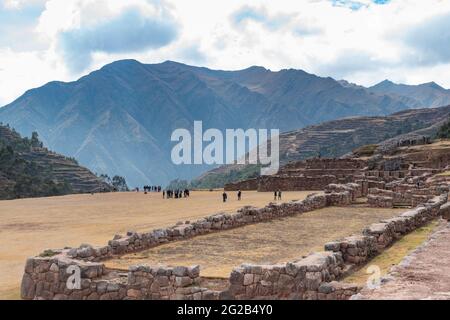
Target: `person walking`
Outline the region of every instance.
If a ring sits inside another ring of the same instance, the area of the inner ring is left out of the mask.
[[[224,204],[227,200],[227,193],[224,191],[222,195],[223,199]]]
[[[282,200],[282,193],[279,189],[278,194],[278,200]]]
[[[241,190],[238,190],[237,197],[238,197],[238,201],[242,200],[241,199],[242,194]]]

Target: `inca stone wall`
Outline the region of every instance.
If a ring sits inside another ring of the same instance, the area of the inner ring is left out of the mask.
[[[371,225],[363,231],[362,235],[351,236],[339,241],[327,243],[325,246],[325,250],[342,253],[344,262],[352,264],[359,264],[364,263],[400,238],[404,235],[422,226],[438,216],[439,214],[444,215],[449,211],[447,202],[449,194],[445,193],[428,201],[428,202],[414,209],[405,212],[399,216],[394,218],[381,221]]]
[[[90,299],[94,300],[123,299],[171,299],[194,300],[243,299],[347,299],[361,289],[354,285],[337,282],[348,270],[370,259],[403,235],[423,225],[440,214],[448,216],[450,211],[447,201],[447,193],[429,200],[424,204],[397,217],[369,226],[361,234],[326,244],[324,252],[315,252],[304,258],[283,264],[267,265],[242,265],[233,270],[224,290],[214,290],[204,287],[199,266],[158,267],[140,266],[131,266],[127,272],[108,269],[99,261],[127,253],[139,251],[154,246],[203,234],[227,229],[318,209],[331,205],[350,205],[354,198],[364,194],[365,183],[338,185],[327,186],[325,194],[312,195],[302,201],[270,205],[260,209],[246,207],[233,214],[218,214],[193,222],[180,223],[175,226],[146,233],[129,232],[126,236],[116,236],[104,247],[95,248],[89,245],[83,245],[78,248],[46,251],[41,255],[27,260],[21,287],[22,299]],[[72,277],[76,274],[79,270],[80,280],[79,287],[73,288],[69,286]]]

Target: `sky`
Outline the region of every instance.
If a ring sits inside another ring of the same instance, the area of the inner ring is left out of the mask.
[[[446,0],[256,0],[250,1],[232,0],[45,0],[0,0],[0,106],[6,105],[28,90],[54,80],[72,81],[113,61],[132,58],[145,63],[157,63],[170,60],[216,69],[236,70],[258,65],[274,71],[291,68],[300,69],[322,76],[329,76],[367,86],[373,85],[385,79],[399,83],[416,84],[434,81],[444,87],[450,87],[450,1]]]

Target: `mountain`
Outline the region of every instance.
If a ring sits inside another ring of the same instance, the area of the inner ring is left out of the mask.
[[[25,136],[36,130],[46,145],[58,152],[78,159],[81,164],[100,174],[125,176],[131,187],[146,184],[165,184],[174,178],[191,179],[212,167],[202,165],[176,166],[172,164],[170,156],[174,143],[170,141],[171,134],[175,128],[191,129],[195,120],[202,120],[204,129],[215,128],[223,130],[227,128],[278,128],[283,132],[343,117],[356,116],[386,115],[400,110],[417,107],[417,101],[397,95],[371,92],[364,87],[344,85],[331,78],[322,78],[300,70],[289,69],[273,72],[262,67],[252,67],[237,71],[223,71],[191,66],[169,61],[158,64],[143,64],[133,60],[123,60],[112,63],[73,82],[51,82],[39,88],[30,90],[10,104],[0,109],[0,120],[11,125]]]
[[[280,161],[281,165],[317,156],[328,157],[341,157],[360,147],[365,146],[364,150],[376,148],[375,143],[386,148],[400,140],[407,139],[411,136],[434,136],[441,126],[449,120],[450,112],[450,106],[446,107],[407,110],[383,117],[352,117],[328,122],[281,134],[280,139]],[[221,188],[226,183],[244,180],[258,176],[260,171],[253,165],[228,165],[208,171],[192,181],[192,187],[207,188]]]
[[[73,159],[52,152],[42,146],[36,135],[33,135],[31,139],[27,138],[22,138],[18,133],[6,126],[0,125],[0,199],[9,199],[29,197],[48,196],[60,195],[74,193],[80,193],[110,191],[111,187],[103,182],[87,169],[82,167]]]
[[[368,91],[379,94],[387,94],[394,98],[405,97],[415,100],[417,107],[440,107],[450,104],[450,90],[445,89],[434,82],[431,82],[418,85],[414,85],[396,84],[388,80],[385,80],[373,86],[368,88]]]

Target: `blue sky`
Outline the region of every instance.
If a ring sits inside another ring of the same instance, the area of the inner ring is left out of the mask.
[[[12,101],[26,90],[53,80],[71,81],[114,60],[132,58],[148,63],[154,63],[171,60],[214,68],[234,70],[254,65],[260,65],[273,70],[296,68],[320,75],[343,79],[365,85],[371,85],[388,78],[394,81],[412,84],[433,81],[450,88],[450,47],[450,1],[430,0],[286,0],[220,1],[198,0],[0,0],[0,106]]]

